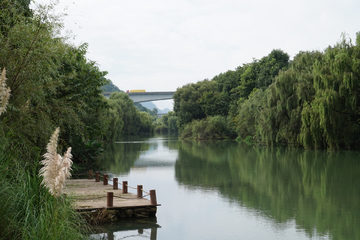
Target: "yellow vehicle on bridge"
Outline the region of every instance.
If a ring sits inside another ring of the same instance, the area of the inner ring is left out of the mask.
[[[129,93],[142,92],[147,92],[144,90],[127,90],[127,93],[131,92]]]

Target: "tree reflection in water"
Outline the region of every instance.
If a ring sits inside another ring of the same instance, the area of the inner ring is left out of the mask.
[[[285,223],[291,220],[295,220],[297,227],[304,230],[309,237],[329,235],[334,239],[360,239],[360,232],[357,228],[360,224],[360,169],[360,152],[348,151],[331,152],[323,151],[306,151],[296,148],[275,147],[271,148],[250,146],[234,142],[182,141],[179,145],[179,157],[175,165],[175,175],[178,182],[189,187],[199,187],[209,189],[217,189],[223,196],[240,205],[254,210],[278,223]]]

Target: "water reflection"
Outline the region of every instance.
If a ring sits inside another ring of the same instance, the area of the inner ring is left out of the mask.
[[[131,219],[119,221],[109,224],[96,226],[93,229],[94,234],[90,235],[90,239],[95,240],[101,240],[105,239],[112,240],[117,239],[117,240],[134,238],[139,239],[139,238],[144,239],[157,240],[157,229],[162,227],[157,224],[156,218],[150,218],[146,219]]]
[[[175,165],[175,178],[183,186],[217,190],[227,201],[248,208],[261,216],[265,216],[279,225],[294,221],[298,229],[303,229],[309,237],[330,236],[334,239],[360,239],[360,232],[357,227],[360,223],[360,175],[359,152],[342,151],[338,152],[314,151],[306,151],[294,148],[266,148],[250,146],[233,142],[182,141],[177,144],[179,155]]]
[[[126,174],[129,173],[131,168],[139,170],[149,167],[173,167],[174,165],[173,159],[171,156],[169,162],[169,154],[176,155],[177,157],[177,135],[164,138],[163,136],[149,137],[130,136],[115,142],[107,144],[106,149],[98,161],[98,165],[107,171],[112,175]],[[174,151],[168,151],[171,145]],[[167,152],[161,156],[161,151]]]
[[[250,239],[360,239],[360,231],[357,227],[360,223],[360,190],[360,152],[342,151],[338,152],[310,151],[294,148],[273,148],[250,146],[232,141],[184,141],[173,138],[159,136],[154,138],[138,138],[126,139],[108,146],[101,163],[104,169],[109,171],[109,176],[121,177],[135,184],[146,184],[147,187],[156,189],[161,206],[157,216],[163,228],[138,226],[130,220],[110,226],[113,230],[101,233],[104,238],[125,239],[151,239],[151,236],[160,239],[235,239],[240,235]]]
[[[120,141],[120,142],[109,143],[100,159],[98,164],[103,168],[109,171],[114,174],[121,174],[128,173],[133,166],[135,162],[139,157],[141,153],[146,151],[150,149],[151,143],[143,139],[140,141],[132,141],[124,142]]]

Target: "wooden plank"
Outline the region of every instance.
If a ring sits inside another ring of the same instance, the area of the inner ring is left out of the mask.
[[[80,210],[85,210],[100,209],[104,208],[109,209],[128,208],[143,207],[160,206],[160,204],[152,205],[150,200],[143,198],[137,198],[136,194],[129,193],[123,194],[121,189],[114,190],[112,185],[105,185],[101,182],[97,182],[93,179],[72,179],[66,181],[66,186],[65,193],[69,196],[74,198],[74,204],[75,209]],[[113,207],[107,207],[107,193],[112,191],[114,196],[113,201]]]

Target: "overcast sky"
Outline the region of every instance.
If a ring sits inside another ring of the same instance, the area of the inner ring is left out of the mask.
[[[108,71],[107,78],[122,90],[141,89],[148,91],[173,91],[186,84],[212,78],[222,72],[233,70],[238,66],[251,62],[254,58],[259,59],[267,55],[274,49],[281,49],[292,57],[300,51],[324,50],[328,45],[333,45],[340,40],[341,33],[346,32],[355,43],[355,33],[360,30],[360,0],[354,0],[222,0],[104,0],[100,1],[90,0],[61,0],[56,12],[63,12],[66,5],[65,28],[72,31],[75,36],[73,43],[77,45],[85,42],[89,44],[87,58],[97,62],[102,71]],[[160,108],[171,107],[172,100],[154,103]],[[45,0],[35,0],[35,2],[47,3]]]

